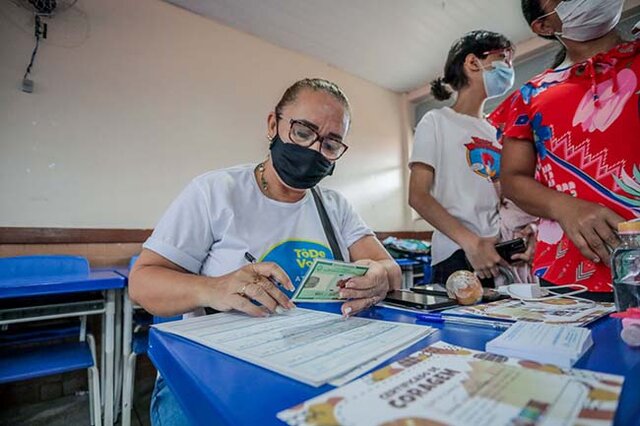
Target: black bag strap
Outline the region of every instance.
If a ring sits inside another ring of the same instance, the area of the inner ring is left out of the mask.
[[[334,229],[331,223],[324,205],[320,193],[314,186],[311,190],[317,210],[321,220],[324,231],[328,241],[335,260],[344,261],[342,254],[335,235]]]

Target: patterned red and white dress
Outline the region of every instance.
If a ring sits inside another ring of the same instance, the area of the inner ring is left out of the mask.
[[[537,76],[503,102],[489,117],[489,121],[498,128],[499,139],[506,137],[528,140],[535,144],[537,158],[536,179],[546,186],[584,200],[605,206],[626,219],[640,218],[640,41],[620,44],[606,53],[598,54],[587,61],[564,69],[548,70]],[[607,264],[593,262],[583,256],[565,234],[557,222],[543,219],[540,223],[533,272],[545,280],[558,285],[576,283],[586,285],[591,292],[610,292],[611,272]]]

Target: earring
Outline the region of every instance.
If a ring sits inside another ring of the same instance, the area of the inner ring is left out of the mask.
[[[273,141],[274,137],[274,136],[267,135],[267,139],[270,141]]]

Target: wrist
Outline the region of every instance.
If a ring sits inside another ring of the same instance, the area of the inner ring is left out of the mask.
[[[206,307],[210,307],[211,301],[211,293],[218,283],[223,277],[208,277],[202,276],[200,280],[198,280],[196,285],[194,286],[195,290],[195,302],[197,306],[201,308]]]
[[[460,239],[458,243],[462,249],[466,252],[475,247],[479,244],[480,237],[472,233],[468,233],[470,234],[464,236]]]
[[[576,210],[578,206],[576,204],[580,203],[580,200],[570,195],[562,193],[559,193],[557,199],[553,200],[549,205],[549,218],[557,222],[560,222],[566,217],[567,213]]]
[[[553,220],[553,221],[560,222],[561,218],[564,217],[563,206],[564,203],[560,202],[561,203],[552,203],[550,206],[549,214],[549,218]]]

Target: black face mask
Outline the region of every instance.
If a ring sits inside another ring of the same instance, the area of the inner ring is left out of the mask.
[[[270,145],[271,156],[274,167],[278,175],[286,185],[298,189],[308,189],[314,187],[325,177],[332,174],[335,167],[335,164],[327,159],[317,151],[312,149],[303,147],[293,143],[284,143],[277,133]]]

